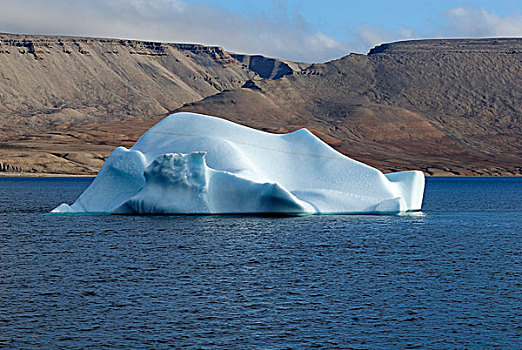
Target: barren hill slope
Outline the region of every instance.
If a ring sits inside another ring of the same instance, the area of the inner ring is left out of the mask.
[[[429,174],[490,175],[522,175],[522,88],[522,39],[426,40],[385,44],[375,48],[367,55],[350,55],[328,63],[308,65],[267,58],[229,53],[218,47],[182,44],[167,44],[123,40],[9,35],[0,35],[0,166],[0,171],[95,173],[108,153],[117,145],[130,145],[154,123],[170,112],[184,110],[216,115],[257,128],[277,132],[285,132],[306,126],[343,153],[386,170],[420,168]]]
[[[285,131],[305,126],[312,129],[344,153],[384,169],[421,168],[428,173],[470,175],[521,174],[522,158],[522,39],[479,39],[473,40],[429,40],[402,42],[382,45],[373,49],[368,55],[351,55],[323,64],[316,64],[276,81],[253,82],[246,88],[224,92],[185,106],[181,109],[215,114],[232,119],[239,119],[257,128],[265,127],[275,131]],[[254,110],[253,105],[259,105],[262,113],[252,112],[250,122],[243,111]],[[285,123],[279,122],[284,115]]]
[[[95,173],[108,153],[118,144],[132,142],[158,119],[184,104],[230,89],[238,88],[251,79],[278,78],[306,65],[258,56],[239,55],[231,54],[218,47],[188,44],[171,44],[128,40],[0,34],[0,143],[0,171]]]
[[[232,55],[220,48],[188,44],[170,44],[124,40],[0,34],[0,117],[2,125],[27,125],[33,127],[46,124],[65,115],[69,122],[82,122],[100,119],[123,119],[136,116],[150,118],[166,113],[188,102],[196,101],[224,90],[240,87],[245,81],[258,77],[280,77],[293,71],[285,62],[260,56]]]

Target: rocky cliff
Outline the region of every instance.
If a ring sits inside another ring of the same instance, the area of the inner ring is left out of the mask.
[[[352,54],[328,63],[308,65],[269,58],[229,53],[220,48],[188,44],[171,44],[125,40],[0,34],[0,163],[5,164],[0,171],[51,172],[94,174],[110,151],[117,145],[130,145],[149,127],[170,112],[184,110],[216,115],[260,129],[284,133],[305,126],[343,153],[386,170],[418,168],[435,175],[520,175],[522,171],[522,88],[522,39],[438,40],[409,41],[380,45],[365,55]]]
[[[260,81],[245,88],[227,91],[184,106],[182,110],[209,112],[233,119],[241,118],[252,126],[281,132],[304,126],[309,127],[342,152],[386,170],[421,168],[428,174],[447,175],[520,175],[522,164],[522,52],[522,39],[475,39],[410,41],[387,44],[376,47],[367,55],[351,55],[323,64],[315,64],[275,81]],[[250,121],[244,119],[248,105],[250,109]]]
[[[237,55],[226,52],[222,48],[191,44],[173,44],[127,40],[0,34],[0,161],[6,164],[0,171],[87,173],[95,173],[110,150],[118,143],[130,144],[154,122],[182,105],[228,90],[239,88],[248,81],[265,78],[276,79],[304,65],[259,56]]]

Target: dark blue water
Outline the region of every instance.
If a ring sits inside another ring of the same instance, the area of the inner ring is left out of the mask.
[[[404,349],[409,348],[450,349],[521,349],[522,329],[521,255],[522,249],[522,178],[428,178],[423,214],[400,216],[326,216],[285,218],[216,216],[55,216],[41,215],[62,202],[72,203],[91,179],[25,179],[1,178],[0,186],[0,347],[13,348],[213,348],[241,349],[336,348]]]

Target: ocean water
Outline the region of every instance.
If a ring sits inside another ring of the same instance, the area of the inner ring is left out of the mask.
[[[73,202],[92,180],[87,178],[0,178],[0,348],[96,348],[293,349],[314,348],[341,349],[405,349],[409,348],[450,349],[522,349],[522,178],[428,178],[423,211],[409,215],[393,216],[320,216],[300,217],[182,216],[72,216],[42,215],[62,202]]]

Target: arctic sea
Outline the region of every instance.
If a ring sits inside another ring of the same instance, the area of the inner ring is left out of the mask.
[[[520,349],[522,340],[522,178],[427,178],[423,212],[397,216],[319,216],[297,217],[211,216],[127,216],[43,215],[62,202],[72,203],[93,179],[87,178],[0,178],[0,348],[104,348],[291,349],[295,348],[360,349],[399,349],[415,348]]]

